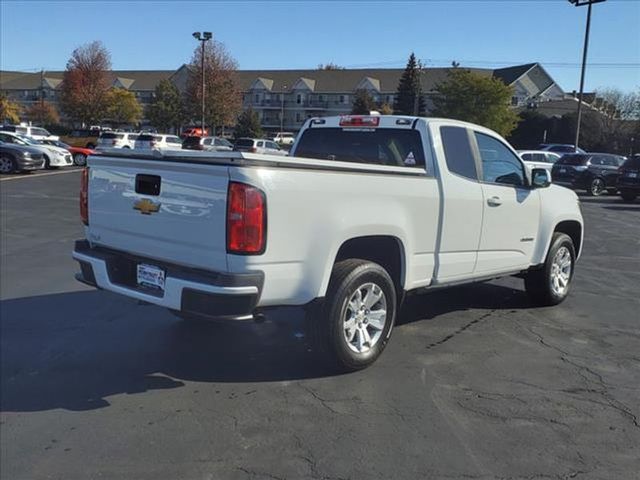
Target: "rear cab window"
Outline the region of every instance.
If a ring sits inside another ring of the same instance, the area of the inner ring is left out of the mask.
[[[425,167],[424,149],[419,131],[412,129],[380,128],[374,129],[334,128],[309,128],[304,131],[298,143],[295,153],[295,157],[311,158],[325,160],[382,165],[420,167]]]
[[[101,134],[99,138],[102,139],[123,139],[125,134],[119,133],[106,132]]]
[[[474,157],[469,138],[468,130],[462,127],[442,126],[440,130],[447,167],[450,172],[471,180],[478,181],[478,174]]]
[[[252,147],[254,146],[254,142],[252,139],[240,138],[242,139],[238,139],[235,144],[237,148],[238,147]]]

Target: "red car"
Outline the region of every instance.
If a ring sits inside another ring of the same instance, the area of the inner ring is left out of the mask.
[[[63,148],[67,150],[72,154],[74,165],[78,166],[82,166],[86,165],[86,160],[88,156],[93,154],[96,152],[92,149],[81,147],[74,147],[60,141],[44,140],[43,142]]]
[[[204,128],[205,132],[203,135],[202,131],[204,130],[200,127],[190,127],[186,129],[185,129],[180,137],[185,138],[191,136],[201,137],[205,136],[209,136],[209,128]]]

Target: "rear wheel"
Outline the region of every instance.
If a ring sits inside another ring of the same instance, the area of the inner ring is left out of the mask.
[[[74,164],[77,166],[84,166],[86,163],[86,155],[82,153],[75,153],[73,157]]]
[[[17,169],[17,165],[14,159],[8,155],[4,154],[0,156],[0,174],[9,174],[15,172]]]
[[[393,282],[386,270],[376,263],[359,259],[349,259],[337,263],[334,267],[324,304],[313,320],[316,346],[327,355],[331,363],[343,371],[352,371],[364,368],[371,364],[380,356],[388,341],[395,321],[396,311],[396,294]]]
[[[626,191],[622,191],[621,194],[623,201],[627,202],[631,202],[635,200],[637,196],[635,193]]]
[[[606,185],[603,179],[599,177],[595,177],[590,181],[589,187],[587,191],[589,195],[594,196],[600,196],[606,189]]]
[[[535,304],[542,306],[555,305],[561,303],[568,295],[573,276],[576,254],[573,242],[569,236],[563,233],[557,232],[553,235],[549,250],[544,264],[541,268],[528,272],[525,277],[525,289]]]

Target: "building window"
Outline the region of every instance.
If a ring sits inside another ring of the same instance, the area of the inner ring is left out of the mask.
[[[340,103],[343,104],[345,103],[345,100],[346,96],[344,95],[340,95],[339,100]]]
[[[300,112],[296,113],[296,122],[298,122],[298,123],[302,121],[301,116]]]
[[[301,104],[302,102],[302,96],[301,94],[297,94],[296,98],[296,102],[297,104]]]
[[[258,103],[260,100],[260,96],[259,94],[255,94],[255,103]]]
[[[513,96],[511,100],[511,105],[513,106],[517,106],[519,103],[519,98],[517,96]]]

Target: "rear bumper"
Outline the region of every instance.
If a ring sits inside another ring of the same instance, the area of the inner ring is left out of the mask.
[[[214,272],[180,266],[142,257],[136,256],[102,247],[91,247],[87,240],[78,240],[75,245],[72,257],[80,263],[81,272],[75,276],[80,282],[174,310],[204,318],[219,319],[251,319],[261,294],[264,277],[262,273],[232,274]],[[136,269],[138,263],[152,264],[165,270],[165,285],[164,292],[139,286],[136,281]]]

